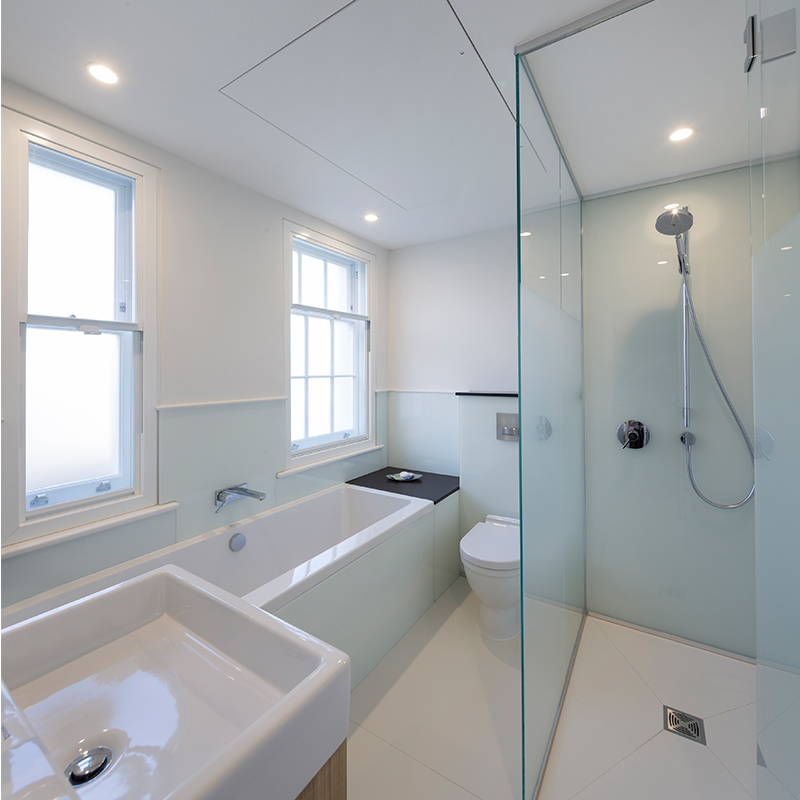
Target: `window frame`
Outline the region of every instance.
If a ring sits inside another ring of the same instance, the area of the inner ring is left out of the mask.
[[[288,220],[284,220],[285,297],[286,321],[284,328],[286,333],[285,360],[286,428],[286,472],[313,467],[376,448],[375,397],[375,373],[372,310],[375,306],[375,256],[349,243],[330,237]],[[365,372],[361,402],[362,412],[365,417],[365,433],[353,439],[346,438],[329,441],[320,440],[317,445],[293,452],[291,394],[291,321],[294,309],[304,316],[316,315],[333,320],[337,318],[365,322],[363,368]],[[311,247],[318,247],[339,255],[344,259],[363,263],[365,274],[358,277],[363,288],[350,284],[354,307],[352,311],[339,311],[293,303],[293,255],[295,238],[307,241]]]
[[[102,521],[157,504],[157,373],[158,198],[160,170],[138,159],[4,107],[2,126],[4,159],[2,180],[3,198],[3,429],[2,544],[11,544]],[[28,326],[79,329],[84,325],[110,332],[131,331],[133,336],[132,372],[134,407],[132,414],[134,451],[133,489],[113,490],[99,496],[28,509],[26,502],[25,441],[25,339]],[[123,318],[115,320],[69,319],[28,313],[27,230],[29,145],[33,143],[81,161],[114,172],[133,179],[133,239],[134,277]]]

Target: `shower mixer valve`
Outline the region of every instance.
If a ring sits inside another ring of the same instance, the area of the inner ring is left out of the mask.
[[[649,429],[642,422],[635,420],[629,420],[620,424],[617,430],[617,438],[622,445],[622,449],[641,449],[649,443],[650,437]]]

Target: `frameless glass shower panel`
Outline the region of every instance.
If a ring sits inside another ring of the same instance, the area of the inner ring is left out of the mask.
[[[724,384],[747,428],[752,433],[749,218],[746,121],[744,117],[745,81],[740,64],[714,63],[709,54],[741,43],[742,11],[728,3],[649,3],[536,50],[528,57],[538,89],[583,192],[583,228],[586,463],[587,605],[593,612],[749,656],[755,655],[754,511],[752,503],[736,510],[713,509],[695,494],[688,477],[684,444],[682,292],[675,237],[658,233],[654,222],[670,205],[687,206],[695,221],[688,235],[691,288],[699,322]],[[708,498],[731,505],[749,494],[754,471],[748,450],[719,392],[694,331],[689,331],[691,431],[698,439],[692,453],[695,482]],[[644,423],[651,434],[647,447],[623,449],[616,432],[629,420]],[[692,120],[697,131],[683,146],[668,139],[680,120]],[[687,83],[665,88],[677,68]],[[680,68],[674,66],[676,46],[681,50]],[[731,107],[738,116],[718,112]],[[725,98],[718,107],[708,99]]]
[[[522,60],[518,58],[519,182],[519,317],[521,461],[520,493],[522,524],[524,797],[529,798],[535,794],[558,712],[584,612],[583,438],[580,202]]]
[[[795,47],[800,34],[800,11],[797,0],[749,0],[747,13],[754,15],[760,52],[749,74],[751,165],[755,412],[758,457],[756,463],[757,635],[757,692],[758,800],[780,800],[800,797],[800,763],[796,757],[800,735],[800,527],[796,494],[800,480],[800,230],[800,59]]]

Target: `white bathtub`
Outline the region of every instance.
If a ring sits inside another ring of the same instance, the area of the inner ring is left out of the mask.
[[[2,613],[3,628],[83,597],[160,566],[172,563],[282,618],[351,655],[351,683],[355,687],[434,601],[434,505],[430,501],[344,484],[305,499],[288,504],[75,581],[7,607]],[[237,532],[246,535],[246,546],[236,553],[228,545]]]

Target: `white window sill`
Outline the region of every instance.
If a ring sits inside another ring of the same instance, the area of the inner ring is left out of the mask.
[[[355,450],[315,461],[306,463],[299,466],[289,468],[276,474],[276,478],[282,478],[297,474],[333,463],[349,459],[380,450],[384,448],[383,444],[366,447],[363,449]]]

